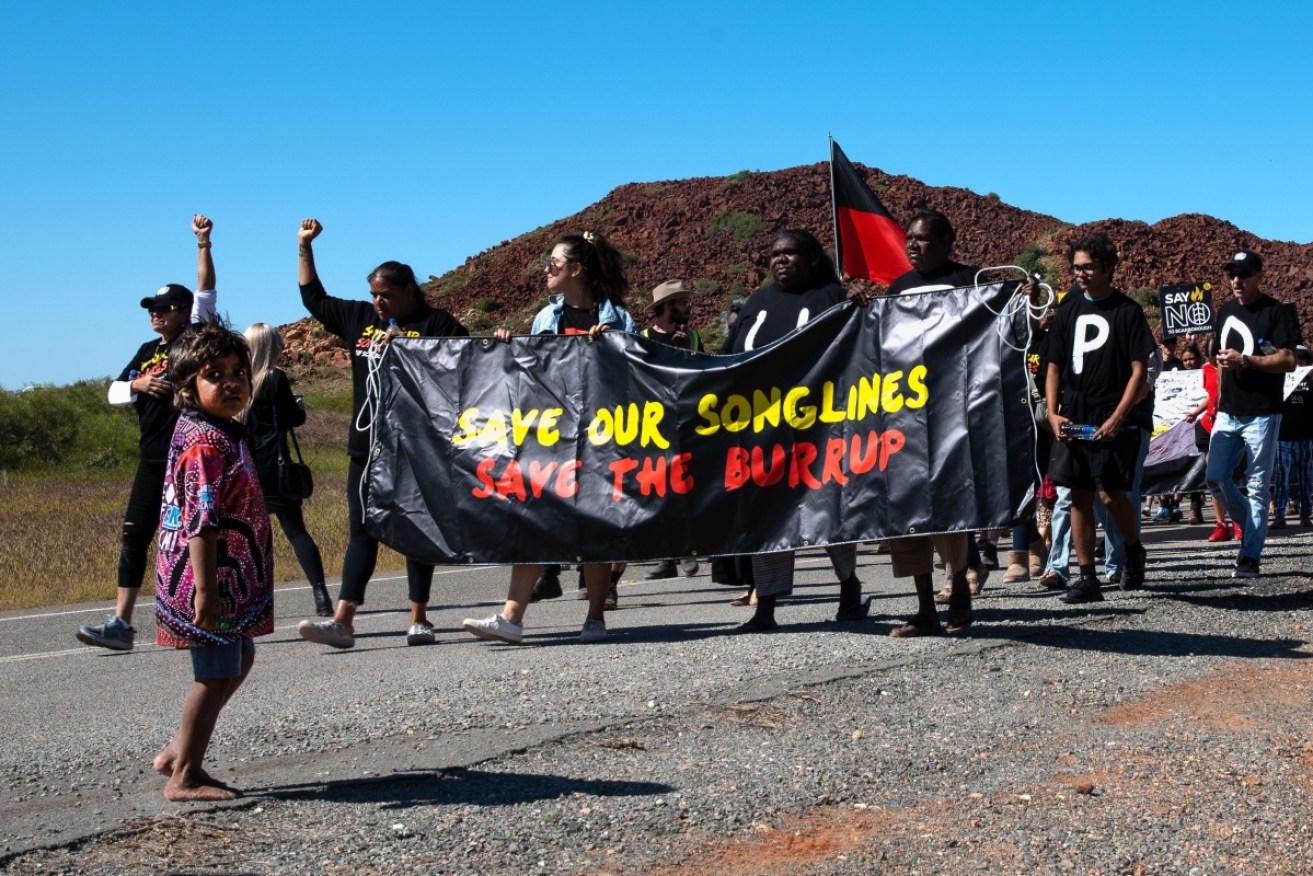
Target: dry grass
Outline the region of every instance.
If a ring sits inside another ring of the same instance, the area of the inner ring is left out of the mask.
[[[122,516],[132,478],[131,471],[107,475],[67,474],[8,477],[0,481],[0,611],[114,599]],[[305,448],[306,458],[315,471],[316,493],[304,506],[307,527],[321,549],[327,575],[339,576],[347,539],[346,480],[346,455],[341,449]],[[277,581],[305,579],[291,547],[274,522],[275,572]],[[404,558],[385,548],[379,551],[379,572],[404,569]],[[143,595],[153,594],[153,555],[143,587]]]

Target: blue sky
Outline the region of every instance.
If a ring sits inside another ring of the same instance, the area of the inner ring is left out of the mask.
[[[819,2],[612,4],[435,3],[53,3],[4,4],[0,58],[0,308],[10,329],[0,352],[0,388],[115,374],[151,332],[138,300],[166,282],[195,283],[194,211],[212,216],[221,309],[239,329],[256,320],[279,324],[302,317],[295,281],[295,227],[301,216],[318,216],[327,228],[316,246],[320,271],[331,294],[364,297],[366,272],[386,258],[407,261],[421,276],[443,273],[477,252],[585,207],[622,183],[769,170],[824,161],[831,131],[852,160],[927,182],[998,193],[1006,202],[1076,222],[1112,217],[1154,220],[1185,212],[1209,212],[1266,238],[1313,242],[1313,123],[1307,110],[1313,79],[1306,43],[1313,17],[1303,4],[1105,3],[1072,10],[1068,4]]]

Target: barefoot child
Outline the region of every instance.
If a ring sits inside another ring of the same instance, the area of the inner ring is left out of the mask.
[[[235,419],[245,408],[251,396],[250,358],[243,336],[215,322],[193,328],[174,355],[170,370],[180,414],[169,450],[161,512],[156,583],[157,644],[189,649],[194,679],[184,704],[181,722],[170,743],[154,758],[155,769],[170,777],[163,794],[172,802],[230,800],[239,793],[207,774],[202,765],[219,713],[250,671],[255,651],[252,637],[273,632],[271,527],[242,427]]]

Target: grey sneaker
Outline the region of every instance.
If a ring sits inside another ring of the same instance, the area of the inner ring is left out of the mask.
[[[300,635],[308,641],[340,649],[348,649],[354,647],[355,641],[353,629],[332,619],[317,621],[307,619],[300,622],[297,628]]]
[[[521,644],[523,636],[523,630],[522,625],[512,623],[499,613],[483,619],[465,619],[462,623],[462,627],[471,634],[481,638],[513,644]]]
[[[1261,574],[1259,561],[1254,558],[1242,556],[1237,563],[1232,574],[1232,578],[1243,579],[1251,579],[1258,578]]]
[[[78,628],[75,638],[86,644],[121,651],[131,651],[134,645],[135,629],[117,616],[111,615],[103,625],[83,625]]]
[[[581,642],[589,643],[603,641],[610,637],[604,621],[590,619],[586,619],[579,637]]]
[[[436,639],[432,625],[417,623],[410,626],[406,639],[407,646],[415,646],[430,645],[435,643]]]
[[[679,571],[686,577],[692,577],[698,574],[700,567],[698,560],[691,558],[687,558],[679,561]]]

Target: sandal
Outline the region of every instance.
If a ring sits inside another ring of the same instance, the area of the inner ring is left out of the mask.
[[[1044,573],[1039,579],[1039,584],[1048,591],[1065,590],[1068,586],[1067,582],[1060,574],[1051,570]]]
[[[989,567],[983,564],[973,569],[968,570],[967,576],[971,595],[976,597],[982,592],[989,575]]]
[[[942,588],[934,598],[935,604],[948,604],[952,591],[952,578],[950,575],[946,580]]]
[[[943,636],[945,632],[943,627],[939,623],[938,618],[934,619],[932,627],[927,622],[915,616],[903,625],[890,631],[890,636],[898,638],[909,637],[926,637]]]

